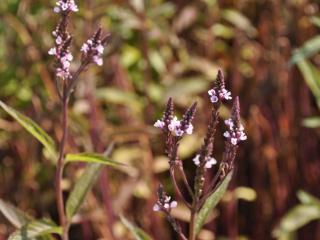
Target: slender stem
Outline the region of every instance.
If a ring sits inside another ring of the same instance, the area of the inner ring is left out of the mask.
[[[191,214],[191,216],[189,226],[189,240],[195,240],[196,238],[196,232],[194,231],[195,229],[195,224],[197,216],[197,201],[195,198],[194,201],[192,205]]]
[[[173,167],[170,167],[170,175],[173,182],[175,188],[178,194],[189,209],[191,209],[191,206],[184,197],[180,190],[178,185],[176,181]]]
[[[84,71],[86,67],[89,63],[90,62],[86,61],[82,63],[81,64],[77,70],[73,75],[70,81],[70,82],[65,90],[65,94],[67,98],[68,98],[76,84],[79,76],[82,72],[83,71]]]
[[[194,198],[194,194],[191,188],[186,176],[182,165],[178,167],[180,168],[179,169],[183,179],[183,181],[191,197]]]
[[[60,142],[59,149],[59,157],[57,162],[57,166],[55,180],[55,188],[56,193],[57,205],[59,217],[60,226],[63,228],[63,232],[62,239],[64,240],[68,240],[68,230],[66,218],[64,208],[63,194],[62,185],[63,174],[64,154],[68,131],[67,127],[68,121],[68,108],[67,103],[68,105],[68,99],[66,93],[66,84],[65,82],[63,88],[62,109],[62,128],[63,134]]]

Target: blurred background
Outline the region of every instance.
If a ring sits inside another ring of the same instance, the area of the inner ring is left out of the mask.
[[[100,25],[105,32],[111,32],[113,37],[107,48],[102,67],[93,66],[83,74],[70,102],[70,133],[67,150],[71,152],[88,151],[103,152],[112,141],[116,144],[111,158],[133,167],[124,171],[105,168],[71,229],[71,239],[133,239],[118,217],[121,213],[157,240],[177,238],[162,214],[151,212],[156,198],[156,189],[160,181],[170,194],[174,194],[168,171],[167,159],[164,154],[163,137],[152,125],[161,115],[169,96],[173,97],[178,116],[195,100],[199,106],[194,122],[195,134],[184,138],[179,152],[191,181],[195,171],[192,160],[201,144],[208,120],[209,104],[207,90],[213,85],[218,68],[222,69],[225,74],[227,88],[240,97],[241,111],[248,139],[240,145],[236,163],[236,172],[228,191],[201,233],[199,239],[320,239],[319,204],[310,204],[298,191],[303,190],[316,197],[320,197],[319,187],[320,179],[320,71],[320,26],[319,1],[313,0],[133,0],[77,0],[80,11],[72,16],[70,31],[74,37],[72,52],[76,59],[72,65],[75,69],[79,64],[81,45]],[[52,58],[46,53],[54,43],[51,33],[58,21],[58,16],[52,12],[55,1],[25,0],[1,0],[0,8],[0,99],[39,123],[56,140],[61,139],[60,106],[55,88]],[[36,217],[50,217],[57,221],[53,182],[55,167],[42,152],[42,146],[4,112],[0,110],[0,198],[10,202]],[[82,167],[80,163],[66,168],[64,186],[67,193],[73,185]],[[183,228],[187,230],[188,213],[182,203],[173,213],[181,222]],[[0,239],[6,239],[14,228],[0,215]],[[215,154],[218,161],[223,151],[223,125],[217,132]],[[222,119],[229,116],[230,104],[221,108]],[[306,203],[315,207],[303,210]]]

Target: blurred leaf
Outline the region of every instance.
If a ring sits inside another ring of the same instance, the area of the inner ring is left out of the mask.
[[[302,60],[298,62],[297,65],[303,76],[303,77],[311,91],[315,97],[317,102],[318,107],[320,108],[320,73],[318,69],[317,69],[310,63],[306,60]]]
[[[128,68],[137,63],[141,58],[141,53],[139,49],[130,45],[124,45],[122,48],[121,62],[125,68]]]
[[[151,51],[150,56],[149,56],[152,67],[160,74],[164,72],[166,70],[166,66],[164,61],[162,57],[159,52],[154,50],[155,51]]]
[[[145,10],[144,1],[145,0],[130,0],[130,3],[134,8],[137,12],[143,12]]]
[[[205,58],[197,57],[193,57],[189,59],[188,65],[188,69],[198,71],[200,72],[207,77],[210,81],[213,79],[215,79],[216,74],[217,76],[218,69],[219,69],[217,65],[213,64],[212,62]]]
[[[198,16],[198,13],[196,8],[192,6],[188,6],[188,4],[178,15],[174,22],[174,23],[173,27],[176,32],[181,32],[191,26],[196,20]]]
[[[12,117],[23,127],[33,136],[43,144],[43,145],[49,153],[51,158],[55,160],[57,155],[55,148],[56,150],[55,144],[52,138],[37,124],[34,121],[27,117],[10,107],[5,104],[4,102],[0,101],[0,106]]]
[[[9,203],[7,203],[0,199],[0,211],[11,224],[17,228],[19,228],[26,224],[26,223],[32,219],[32,218],[25,213],[19,209],[15,207]]]
[[[290,60],[290,64],[295,64],[304,59],[314,55],[315,54],[317,54],[320,50],[320,36],[316,36],[309,40],[304,43],[303,46],[295,50],[291,59]]]
[[[130,92],[128,92],[115,88],[109,87],[105,87],[107,88],[101,88],[97,90],[95,96],[99,99],[106,101],[108,103],[119,104],[130,107],[131,110],[135,113],[140,113],[142,109],[142,104],[134,93]]]
[[[292,232],[297,230],[303,226],[314,220],[320,219],[320,207],[316,205],[308,205],[300,204],[291,209],[281,220],[279,225],[274,229],[273,234],[274,237],[278,237],[289,232]]]
[[[44,220],[36,220],[27,223],[18,230],[9,236],[8,240],[26,240],[35,239],[42,236],[52,233],[61,234],[61,228],[48,221]]]
[[[174,98],[177,103],[184,103],[184,105],[189,104],[187,103],[191,101],[186,101],[186,98],[190,98],[194,95],[196,95],[202,92],[206,91],[210,83],[210,82],[204,79],[199,77],[200,78],[193,77],[195,78],[189,78],[181,80],[179,80],[175,82],[169,87],[165,90],[166,95],[164,99],[168,99],[170,96]]]
[[[246,32],[249,37],[253,37],[256,36],[257,32],[255,28],[253,26],[248,18],[240,12],[236,10],[232,9],[225,9],[227,10],[223,10],[222,15],[223,18],[228,21],[234,25],[238,28]]]
[[[193,154],[200,148],[202,144],[202,140],[199,135],[195,134],[191,134],[193,135],[188,135],[181,139],[178,151],[178,155],[183,159],[184,159],[191,156]]]
[[[67,154],[65,158],[65,164],[69,163],[70,162],[81,162],[94,163],[98,163],[111,166],[124,166],[124,164],[117,162],[111,160],[103,154],[91,153],[79,153],[75,154]]]
[[[125,217],[121,215],[120,217],[122,222],[131,232],[136,240],[152,240],[152,238],[146,233],[141,229],[135,226],[125,218]]]
[[[255,190],[251,188],[242,186],[241,187],[237,187],[235,190],[235,194],[238,199],[240,199],[248,201],[252,201],[256,200],[257,194]]]
[[[161,17],[168,18],[172,17],[175,12],[175,5],[170,2],[163,2],[162,4],[154,6],[148,10],[147,14],[149,18],[154,18]]]
[[[297,196],[301,203],[305,204],[309,204],[318,205],[320,208],[320,200],[317,198],[306,192],[302,190],[299,190],[297,194]]]
[[[66,214],[68,219],[71,220],[72,217],[77,213],[85,198],[88,192],[90,191],[96,180],[99,175],[102,165],[97,163],[93,163],[88,165],[85,170],[77,181],[67,200],[66,205]]]
[[[312,19],[310,19],[312,23],[316,26],[320,28],[320,17],[314,17],[316,16],[312,17],[310,18]]]
[[[215,23],[211,28],[212,33],[217,37],[225,38],[226,39],[230,39],[234,37],[234,30],[232,28],[227,26],[220,23]]]
[[[227,189],[229,183],[232,177],[232,173],[234,172],[230,172],[225,178],[218,188],[217,188],[215,192],[210,195],[204,204],[200,211],[196,220],[195,228],[195,232],[198,233],[201,229],[205,221],[209,214],[219,202],[223,196]]]
[[[212,7],[217,4],[217,0],[201,0],[204,2],[209,6],[207,7]]]
[[[313,128],[319,128],[320,126],[320,117],[310,117],[303,119],[302,124],[304,127]]]

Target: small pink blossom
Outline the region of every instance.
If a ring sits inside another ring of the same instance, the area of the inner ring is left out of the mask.
[[[79,10],[77,5],[75,4],[74,0],[69,0],[63,1],[65,0],[60,0],[55,4],[58,6],[54,7],[54,11],[55,13],[66,12],[72,11],[73,12],[77,12]]]
[[[160,120],[157,120],[154,124],[154,126],[158,128],[163,129],[163,128],[165,125],[164,121]]]
[[[239,124],[238,128],[237,125],[236,127],[232,119],[231,118],[224,121],[229,130],[225,132],[224,133],[223,135],[232,143],[230,144],[236,145],[241,141],[243,141],[247,139],[247,137],[245,133],[244,132],[244,128],[242,124]]]
[[[208,169],[210,168],[217,163],[216,159],[211,157],[207,157],[205,160],[205,165],[204,167]],[[198,153],[193,159],[194,164],[197,166],[201,165],[200,164],[200,156]]]
[[[159,211],[163,208],[169,211],[173,208],[176,208],[178,203],[176,202],[178,201],[171,201],[170,202],[171,198],[170,196],[166,196],[164,200],[163,199],[161,203],[158,199],[158,202],[154,204],[153,209],[153,211]]]

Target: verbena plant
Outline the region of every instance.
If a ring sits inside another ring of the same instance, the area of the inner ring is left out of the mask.
[[[55,45],[48,52],[55,60],[55,82],[61,105],[61,122],[62,135],[57,148],[53,139],[35,122],[0,101],[0,106],[30,133],[44,145],[47,155],[56,163],[55,192],[59,221],[58,225],[49,219],[35,219],[8,203],[0,199],[0,210],[4,215],[17,229],[8,239],[54,239],[53,235],[59,236],[64,240],[69,239],[69,230],[73,217],[78,211],[88,192],[94,184],[102,165],[118,166],[122,164],[112,161],[108,157],[112,149],[109,147],[104,154],[90,153],[66,153],[65,149],[67,144],[68,134],[68,102],[79,79],[80,74],[87,69],[90,64],[103,65],[102,55],[110,34],[103,35],[100,27],[82,46],[80,50],[82,54],[80,64],[75,72],[71,71],[70,67],[73,59],[70,49],[72,37],[68,30],[68,26],[71,14],[79,10],[74,0],[58,0],[53,10],[61,17],[53,33]],[[193,161],[196,166],[196,172],[193,185],[189,183],[181,160],[178,155],[178,149],[180,141],[185,134],[192,134],[193,130],[192,121],[196,111],[196,102],[185,113],[181,121],[174,117],[173,102],[170,97],[162,119],[157,121],[154,125],[162,130],[165,136],[165,151],[169,158],[170,174],[176,191],[185,204],[190,210],[191,214],[189,230],[189,234],[183,233],[179,223],[171,214],[171,210],[177,206],[177,202],[171,199],[167,194],[161,184],[158,189],[158,199],[153,208],[154,211],[160,211],[164,212],[168,220],[178,234],[179,238],[184,239],[194,240],[201,229],[208,215],[221,199],[231,179],[234,167],[234,162],[239,142],[246,139],[243,126],[240,122],[240,110],[238,96],[234,100],[230,119],[225,120],[228,130],[223,134],[226,139],[224,153],[213,179],[207,179],[206,171],[218,163],[214,156],[214,138],[219,119],[219,109],[223,101],[232,99],[231,94],[225,87],[223,74],[219,70],[215,85],[208,92],[211,103],[211,116],[204,142],[198,154],[194,157]],[[64,200],[62,185],[65,164],[79,161],[89,163],[67,198]],[[148,235],[121,216],[122,221],[133,233],[136,239],[151,239]],[[181,187],[176,179],[177,173],[182,175],[182,183],[188,192],[189,197],[183,196]]]
[[[218,71],[217,79],[213,88],[208,91],[211,103],[211,116],[203,144],[199,152],[193,159],[196,169],[194,183],[190,184],[187,179],[182,160],[179,158],[178,153],[179,142],[185,134],[192,134],[193,130],[192,121],[196,111],[196,103],[193,103],[183,116],[182,120],[178,120],[174,115],[173,104],[171,97],[169,100],[165,111],[161,120],[158,120],[154,125],[162,130],[165,136],[165,151],[169,159],[169,166],[170,175],[177,193],[191,212],[188,239],[182,231],[178,221],[171,215],[171,210],[177,206],[177,202],[172,200],[164,190],[161,184],[158,189],[158,199],[153,208],[154,211],[162,211],[166,216],[168,220],[181,239],[186,240],[194,240],[201,229],[211,210],[215,207],[222,197],[231,179],[234,167],[234,162],[239,142],[247,139],[243,126],[240,122],[240,109],[238,96],[234,100],[230,119],[224,120],[228,130],[223,134],[226,139],[225,144],[225,148],[222,159],[219,163],[216,174],[211,180],[206,178],[206,171],[216,164],[217,160],[214,157],[214,144],[216,128],[219,122],[219,109],[222,101],[232,99],[230,92],[225,89],[225,84],[222,72]],[[181,174],[184,186],[187,190],[189,197],[188,199],[182,193],[181,187],[177,184],[176,174]]]
[[[55,46],[50,49],[48,53],[55,58],[55,80],[59,97],[61,102],[62,136],[59,142],[58,151],[54,141],[40,126],[27,117],[18,112],[0,100],[0,106],[37,139],[42,143],[48,155],[56,164],[55,191],[59,221],[58,225],[49,219],[34,219],[5,201],[0,200],[0,210],[4,215],[17,229],[14,233],[10,235],[9,239],[53,239],[52,234],[60,235],[63,240],[69,239],[68,233],[73,217],[78,211],[87,193],[93,185],[97,177],[102,165],[118,166],[122,164],[109,160],[108,156],[111,151],[111,146],[106,150],[104,154],[88,153],[72,153],[66,154],[65,149],[67,143],[68,133],[68,103],[72,93],[81,73],[92,63],[99,65],[103,63],[102,56],[105,44],[109,38],[109,34],[103,36],[100,28],[82,45],[81,50],[82,54],[81,58],[80,65],[75,72],[70,71],[70,67],[73,57],[70,51],[70,46],[72,42],[72,37],[68,31],[68,27],[71,13],[79,11],[74,0],[58,0],[54,8],[54,12],[60,15],[60,19],[56,29],[52,32],[55,42]],[[76,183],[67,200],[63,199],[63,194],[62,183],[65,164],[79,161],[90,163]]]

